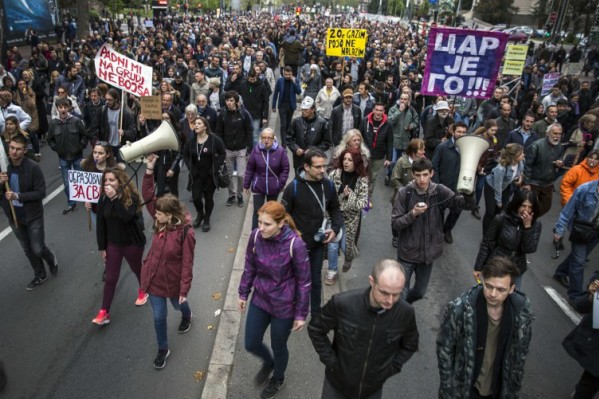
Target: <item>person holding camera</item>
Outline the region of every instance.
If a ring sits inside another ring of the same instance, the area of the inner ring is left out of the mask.
[[[320,313],[322,285],[321,274],[325,244],[335,239],[343,224],[343,217],[340,207],[339,199],[333,182],[324,176],[327,163],[327,156],[320,148],[310,148],[304,153],[303,170],[298,170],[294,180],[285,188],[281,201],[295,222],[298,229],[302,234],[302,238],[306,244],[310,261],[310,266],[312,283],[311,288],[311,312],[313,316]]]

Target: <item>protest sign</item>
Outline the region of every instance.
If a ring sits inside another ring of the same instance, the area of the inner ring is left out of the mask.
[[[544,96],[548,94],[553,86],[558,83],[561,74],[559,73],[548,73],[544,75],[543,80],[542,87],[541,96]]]
[[[162,111],[161,96],[148,96],[146,97],[141,97],[140,99],[141,109],[141,113],[146,119],[151,120],[162,120]]]
[[[582,72],[582,71],[584,63],[580,62],[576,62],[578,63],[567,63],[564,68],[564,75],[579,76]]]
[[[488,98],[492,95],[501,62],[509,35],[501,32],[472,30],[434,27],[430,30],[429,35],[427,57],[422,86],[422,93],[426,95],[451,95],[474,98]]]
[[[102,173],[91,172],[72,170],[68,170],[69,200],[73,201],[84,202],[97,203],[100,196],[101,188]]]
[[[528,46],[524,45],[520,45],[508,44],[505,56],[502,72],[504,76],[510,75],[519,76],[521,75],[525,65],[525,62],[528,50]]]
[[[327,30],[326,41],[326,56],[345,56],[361,58],[365,57],[365,50],[368,37],[367,29],[338,29],[330,28]]]
[[[96,53],[95,61],[96,73],[99,78],[110,85],[115,86],[129,93],[139,96],[150,96],[152,92],[152,68],[142,64],[114,51],[109,45],[105,44]]]

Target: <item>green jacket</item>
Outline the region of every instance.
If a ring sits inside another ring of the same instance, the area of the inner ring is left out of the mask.
[[[483,295],[483,286],[479,285],[472,288],[448,304],[437,340],[437,354],[440,376],[439,399],[469,399],[471,389],[478,377],[473,374],[476,366],[475,354],[477,345],[476,338],[476,303],[479,295]],[[530,302],[524,294],[517,290],[506,299],[505,306],[511,306],[512,326],[505,349],[500,376],[499,399],[519,399],[524,370],[524,366],[528,351],[532,333],[531,325],[534,320],[534,315],[530,309]]]
[[[393,148],[405,150],[412,137],[419,137],[419,120],[417,112],[411,106],[401,112],[398,105],[395,105],[389,109],[388,118],[393,130]]]

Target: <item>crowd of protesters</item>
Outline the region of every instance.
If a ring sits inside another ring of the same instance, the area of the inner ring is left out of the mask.
[[[136,304],[153,303],[159,351],[154,367],[163,368],[169,353],[165,329],[166,297],[184,314],[179,332],[189,331],[192,316],[186,301],[191,279],[189,262],[194,235],[183,225],[209,232],[215,195],[224,169],[229,171],[227,206],[245,206],[244,194],[253,193],[254,213],[245,274],[240,291],[240,309],[249,308],[246,347],[264,360],[259,382],[275,371],[261,397],[273,397],[281,389],[288,355],[286,345],[290,329],[300,330],[308,313],[308,289],[311,285],[311,315],[321,317],[321,270],[325,252],[330,263],[324,284],[335,285],[339,251],[344,253],[343,273],[349,270],[357,254],[362,212],[383,207],[372,200],[377,178],[394,187],[392,225],[389,238],[405,271],[402,297],[411,303],[424,297],[435,260],[443,253],[443,242],[453,244],[452,230],[464,209],[480,220],[479,200],[484,197],[483,238],[478,256],[473,258],[475,279],[510,276],[508,289],[523,289],[521,276],[540,240],[541,218],[551,208],[555,183],[561,178],[562,211],[553,231],[557,247],[573,223],[572,252],[555,271],[554,278],[568,289],[570,303],[579,305],[589,296],[583,285],[585,260],[599,241],[598,140],[599,51],[592,49],[586,56],[595,80],[564,74],[548,93],[542,92],[544,74],[561,71],[565,62],[580,62],[584,54],[575,46],[570,50],[531,43],[522,76],[499,76],[492,97],[483,101],[451,96],[424,96],[421,85],[426,63],[427,29],[411,24],[375,22],[354,15],[314,18],[287,18],[279,14],[187,15],[162,13],[140,25],[129,24],[125,32],[116,21],[92,22],[89,36],[51,44],[36,38],[28,60],[14,47],[8,50],[0,67],[0,127],[5,147],[11,151],[15,135],[22,136],[33,162],[40,160],[40,146],[46,142],[58,155],[68,203],[62,214],[74,213],[77,204],[68,200],[67,169],[79,169],[89,143],[93,151],[82,167],[104,172],[102,197],[95,211],[99,246],[107,265],[103,305],[93,322],[102,326],[110,322],[109,309],[124,256],[140,281]],[[142,198],[126,176],[118,148],[152,134],[164,119],[171,124],[181,144],[179,150],[163,150],[151,158],[144,179],[144,198],[151,200],[155,223],[152,255],[164,236],[187,247],[185,270],[171,265],[180,277],[181,290],[164,288],[147,273],[160,267],[156,259],[141,260],[145,239],[139,207]],[[124,55],[153,68],[152,86],[162,105],[162,120],[149,120],[136,96],[122,94],[97,78],[94,55],[105,42]],[[476,190],[473,196],[455,195],[460,156],[454,141],[467,134],[478,135],[490,143],[478,166]],[[353,27],[369,31],[364,58],[327,57],[324,38],[329,27]],[[262,285],[294,271],[302,292],[299,305],[285,292],[285,307],[260,302]],[[188,186],[196,212],[194,222],[177,200],[179,172],[184,164],[189,172]],[[274,359],[260,342],[268,324],[279,333]],[[484,268],[496,256],[508,257],[510,263],[496,276]],[[599,377],[587,370],[580,382],[599,389]],[[494,392],[478,382],[472,391],[484,398]],[[38,272],[27,288],[32,290],[47,279]],[[273,248],[287,256],[283,265],[275,265]],[[279,116],[280,131],[267,128],[270,119]],[[6,202],[20,198],[8,192],[2,206],[10,217]],[[291,159],[297,174],[287,186]],[[516,383],[507,397],[517,397],[520,385]],[[274,202],[282,192],[284,209]],[[523,344],[521,356],[526,357],[528,343]],[[248,299],[253,286],[257,294]]]

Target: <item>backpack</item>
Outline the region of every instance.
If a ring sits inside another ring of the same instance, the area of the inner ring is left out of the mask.
[[[256,229],[253,239],[253,242],[254,246],[252,250],[254,254],[255,252],[255,246],[257,238],[259,231],[260,230]],[[293,257],[293,247],[295,240],[298,237],[293,237],[290,244],[290,255],[292,259]]]

